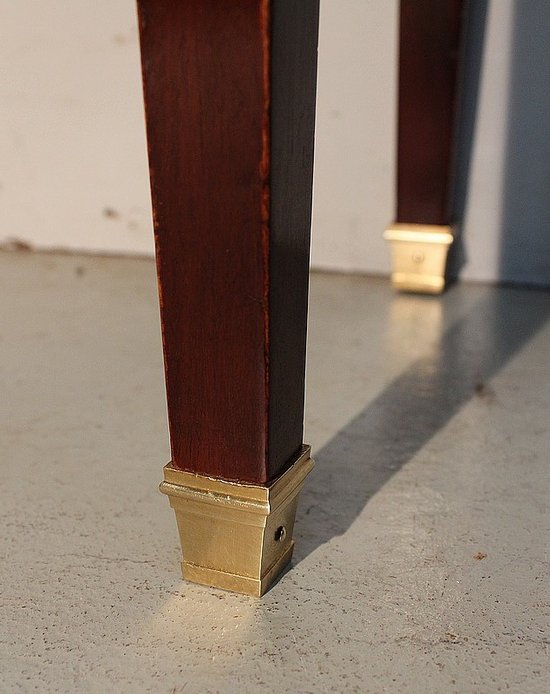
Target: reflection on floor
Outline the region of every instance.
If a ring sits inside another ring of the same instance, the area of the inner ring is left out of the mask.
[[[312,276],[308,366],[306,440],[313,444],[318,464],[301,497],[294,566],[262,601],[182,583],[179,577],[179,546],[172,514],[156,488],[168,451],[154,266],[151,261],[0,253],[1,439],[2,443],[0,499],[4,556],[1,563],[0,680],[2,691],[237,692],[341,692],[546,691],[550,686],[548,662],[550,592],[548,579],[550,368],[550,295],[534,291],[457,285],[441,298],[394,296],[386,280],[322,275]]]

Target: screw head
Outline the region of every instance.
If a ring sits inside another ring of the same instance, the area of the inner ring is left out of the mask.
[[[283,526],[279,526],[275,532],[275,539],[277,542],[281,542],[285,539],[286,535],[286,528]]]

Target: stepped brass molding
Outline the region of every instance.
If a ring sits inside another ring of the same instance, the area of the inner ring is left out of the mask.
[[[398,223],[394,223],[385,230],[384,237],[390,244],[392,252],[392,284],[398,291],[434,294],[441,294],[445,287],[445,272],[448,250],[453,241],[453,235],[451,226]]]
[[[303,446],[297,459],[286,471],[269,486],[230,482],[179,470],[170,463],[164,467],[164,480],[160,485],[160,491],[168,496],[176,517],[183,552],[182,571],[185,579],[202,584],[259,597],[263,595],[290,561],[294,545],[292,537],[299,492],[313,465],[309,446]]]

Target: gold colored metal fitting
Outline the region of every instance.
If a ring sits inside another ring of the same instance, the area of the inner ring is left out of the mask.
[[[387,228],[383,237],[390,242],[392,253],[392,284],[397,290],[410,292],[440,294],[445,288],[445,270],[448,250],[453,241],[452,227],[448,226],[396,223]]]
[[[170,463],[164,467],[164,480],[160,485],[160,491],[169,496],[170,504],[175,511],[183,554],[182,571],[185,579],[202,584],[259,597],[264,594],[291,559],[294,543],[292,538],[299,493],[314,463],[310,456],[310,446],[303,446],[296,461],[269,486],[230,482],[179,470]]]

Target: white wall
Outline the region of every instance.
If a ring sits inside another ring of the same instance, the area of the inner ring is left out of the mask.
[[[506,151],[507,109],[509,94],[511,48],[510,44],[513,14],[513,2],[509,0],[498,0],[490,4],[486,22],[483,56],[478,97],[477,113],[466,198],[466,207],[463,221],[466,262],[461,274],[462,278],[488,280],[500,277],[500,241],[503,207],[502,201]]]
[[[58,247],[91,251],[147,254],[153,251],[135,9],[133,0],[0,0],[0,235],[0,242],[15,238],[40,248]],[[315,267],[386,274],[389,270],[389,254],[381,233],[393,214],[395,157],[397,0],[321,0],[320,63],[312,261]],[[547,0],[493,0],[489,5],[476,125],[473,138],[463,239],[467,258],[461,275],[467,279],[493,280],[507,273],[528,280],[549,282],[547,239],[550,199],[542,193],[548,181],[548,138],[542,138],[541,124],[537,136],[525,139],[530,157],[538,158],[538,185],[530,185],[528,160],[516,172],[521,178],[515,187],[510,172],[510,146],[523,149],[521,127],[515,141],[510,137],[511,85],[538,73],[539,85],[532,84],[525,100],[535,103],[533,123],[548,121],[548,61],[536,69],[549,40]],[[524,226],[510,228],[510,199],[518,191],[516,211],[526,206],[533,211]],[[530,25],[517,32],[519,8],[528,9]],[[518,72],[515,62],[521,56],[528,69]],[[518,254],[508,252],[519,241]],[[510,267],[503,271],[503,256]]]
[[[41,248],[57,247],[105,252],[151,253],[153,249],[136,18],[133,0],[0,0],[0,184],[0,238],[16,238]]]
[[[383,230],[392,221],[394,198],[397,81],[396,76],[398,0],[324,0],[321,4],[316,152],[312,249],[312,262],[315,267],[386,274],[390,269],[389,251],[382,237]]]

